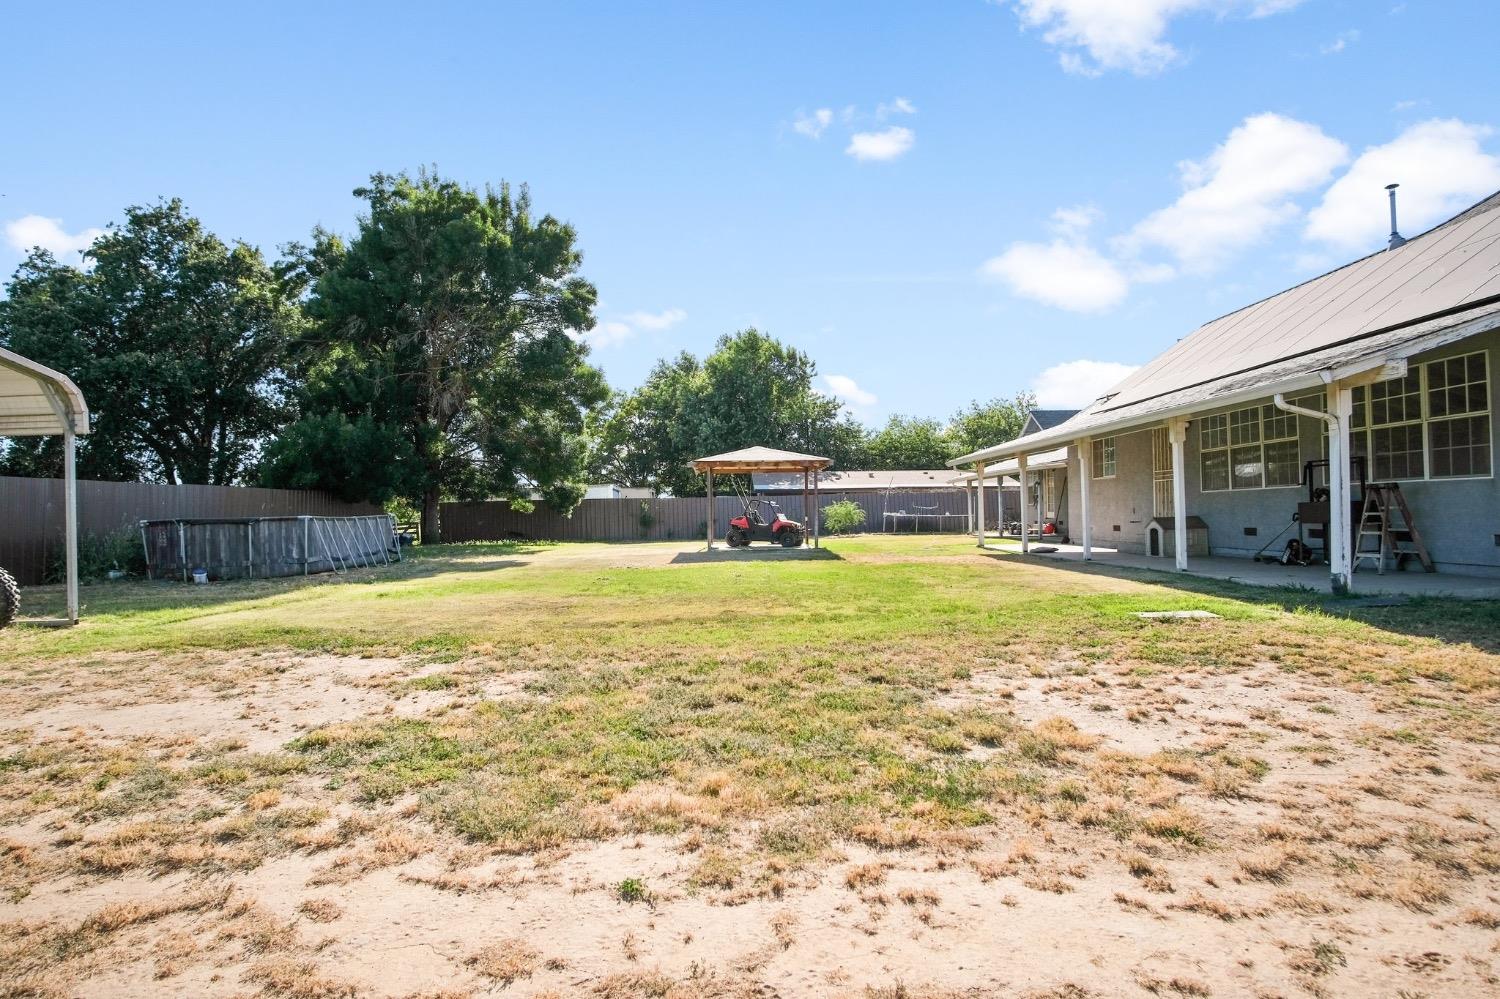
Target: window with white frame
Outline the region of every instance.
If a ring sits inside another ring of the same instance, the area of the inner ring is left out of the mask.
[[[1489,476],[1492,471],[1491,425],[1487,357],[1484,351],[1410,366],[1406,376],[1355,389],[1350,452],[1366,458],[1370,478],[1377,481]]]
[[[1297,417],[1268,404],[1213,415],[1200,419],[1200,489],[1204,492],[1294,486],[1300,482],[1300,452]]]
[[[1091,447],[1091,473],[1093,478],[1113,478],[1116,474],[1116,442],[1114,437],[1094,438]]]

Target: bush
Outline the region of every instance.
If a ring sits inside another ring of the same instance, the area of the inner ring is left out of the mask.
[[[108,534],[80,534],[78,541],[78,567],[80,581],[95,581],[105,579],[109,571],[115,569],[123,570],[134,576],[143,576],[147,570],[139,531],[123,528],[116,532]],[[66,580],[66,547],[59,543],[51,548],[43,580],[49,583],[60,583]]]
[[[847,533],[855,529],[864,527],[866,522],[866,513],[860,505],[850,500],[845,500],[830,504],[822,508],[822,526],[825,532],[833,535]]]
[[[642,536],[647,536],[656,521],[649,502],[645,500],[641,500],[639,506],[639,520]]]

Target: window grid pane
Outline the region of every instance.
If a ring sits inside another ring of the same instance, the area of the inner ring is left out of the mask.
[[[1262,454],[1259,444],[1246,447],[1231,448],[1230,457],[1232,476],[1232,488],[1238,489],[1247,488],[1259,488],[1263,485],[1262,462]]]
[[[1220,450],[1202,452],[1200,464],[1200,491],[1227,491],[1230,486],[1228,451]]]

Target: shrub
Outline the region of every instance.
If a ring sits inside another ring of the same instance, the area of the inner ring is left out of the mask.
[[[646,500],[641,500],[639,506],[640,510],[639,515],[639,520],[642,536],[648,535],[656,520],[655,516],[651,509],[650,503]]]
[[[822,528],[829,534],[843,534],[864,526],[866,522],[866,513],[861,506],[851,500],[844,500],[822,507]]]
[[[135,529],[123,528],[115,532],[106,534],[80,534],[78,541],[78,567],[80,581],[93,581],[105,579],[109,570],[120,569],[137,576],[145,574],[146,568],[140,534]],[[60,583],[66,581],[66,554],[64,545],[58,544],[51,547],[44,576],[47,583]]]

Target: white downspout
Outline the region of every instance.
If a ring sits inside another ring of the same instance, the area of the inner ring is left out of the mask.
[[[1329,563],[1331,589],[1336,595],[1349,592],[1351,579],[1349,549],[1350,532],[1348,522],[1350,499],[1348,464],[1348,419],[1352,411],[1352,392],[1337,381],[1329,383],[1331,414],[1290,404],[1280,392],[1273,396],[1273,404],[1282,411],[1323,421],[1329,430],[1329,536],[1326,540]]]

